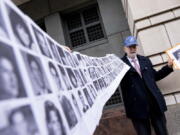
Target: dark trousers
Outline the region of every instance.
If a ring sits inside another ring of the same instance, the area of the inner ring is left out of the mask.
[[[166,119],[164,114],[160,114],[162,115],[150,115],[149,119],[131,119],[134,127],[138,135],[151,135],[151,124],[154,129],[156,134],[157,135],[168,135],[168,133],[166,125]]]

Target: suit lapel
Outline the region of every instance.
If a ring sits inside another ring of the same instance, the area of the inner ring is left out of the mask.
[[[141,73],[145,72],[144,71],[147,67],[146,68],[146,63],[145,59],[144,59],[138,55],[137,56],[139,62]]]

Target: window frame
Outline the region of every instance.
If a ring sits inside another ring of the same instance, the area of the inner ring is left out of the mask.
[[[113,104],[109,105],[105,105],[104,108],[104,109],[108,109],[119,106],[123,106],[124,104],[124,103],[121,90],[120,86],[118,86],[117,90],[118,90],[120,95],[121,101],[120,103]],[[110,100],[111,100],[112,97],[106,102],[106,103]],[[112,94],[112,96],[113,96],[113,95]]]
[[[83,7],[77,8],[79,9],[72,10],[69,12],[67,12],[63,14],[61,14],[64,30],[65,41],[68,46],[73,49],[80,50],[84,50],[90,47],[95,46],[98,44],[106,43],[107,41],[107,37],[106,32],[104,27],[102,18],[100,12],[99,7],[97,3],[89,5],[87,5]],[[87,30],[88,27],[96,25],[96,24],[100,24],[104,37],[103,38],[92,41],[89,41]],[[78,30],[82,30],[84,31],[85,39],[86,39],[86,43],[73,47],[71,43],[70,34],[71,33],[75,31],[77,31]],[[93,8],[94,7],[95,7],[97,11],[99,19],[98,21],[89,24],[85,24],[84,20],[83,22],[83,11]],[[77,13],[81,14],[80,15],[82,26],[77,28],[72,29],[74,30],[69,30],[68,27],[67,20],[66,22],[67,15],[70,15],[74,13],[74,12]]]

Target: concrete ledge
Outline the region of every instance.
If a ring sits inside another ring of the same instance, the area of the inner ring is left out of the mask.
[[[167,107],[169,105],[179,104],[180,102],[180,92],[175,92],[177,93],[174,93],[167,95],[164,96],[166,103]]]
[[[180,17],[180,8],[173,10],[173,14],[174,13],[176,17]]]
[[[166,102],[166,105],[172,105],[176,104],[176,101],[174,96],[173,95],[169,95],[164,97]]]
[[[175,98],[177,103],[180,103],[180,93],[176,93],[178,94],[175,94]]]
[[[165,12],[167,13],[163,13],[152,17],[150,17],[150,20],[152,25],[165,22],[166,21],[171,20],[176,17],[174,16],[173,12]]]
[[[153,65],[155,65],[163,63],[163,59],[162,59],[161,55],[157,55],[149,57]]]

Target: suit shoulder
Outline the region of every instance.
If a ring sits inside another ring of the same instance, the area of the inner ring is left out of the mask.
[[[120,58],[120,59],[124,61],[126,58],[125,54],[124,56]]]
[[[149,60],[149,58],[145,56],[139,55],[137,56],[142,60]]]

